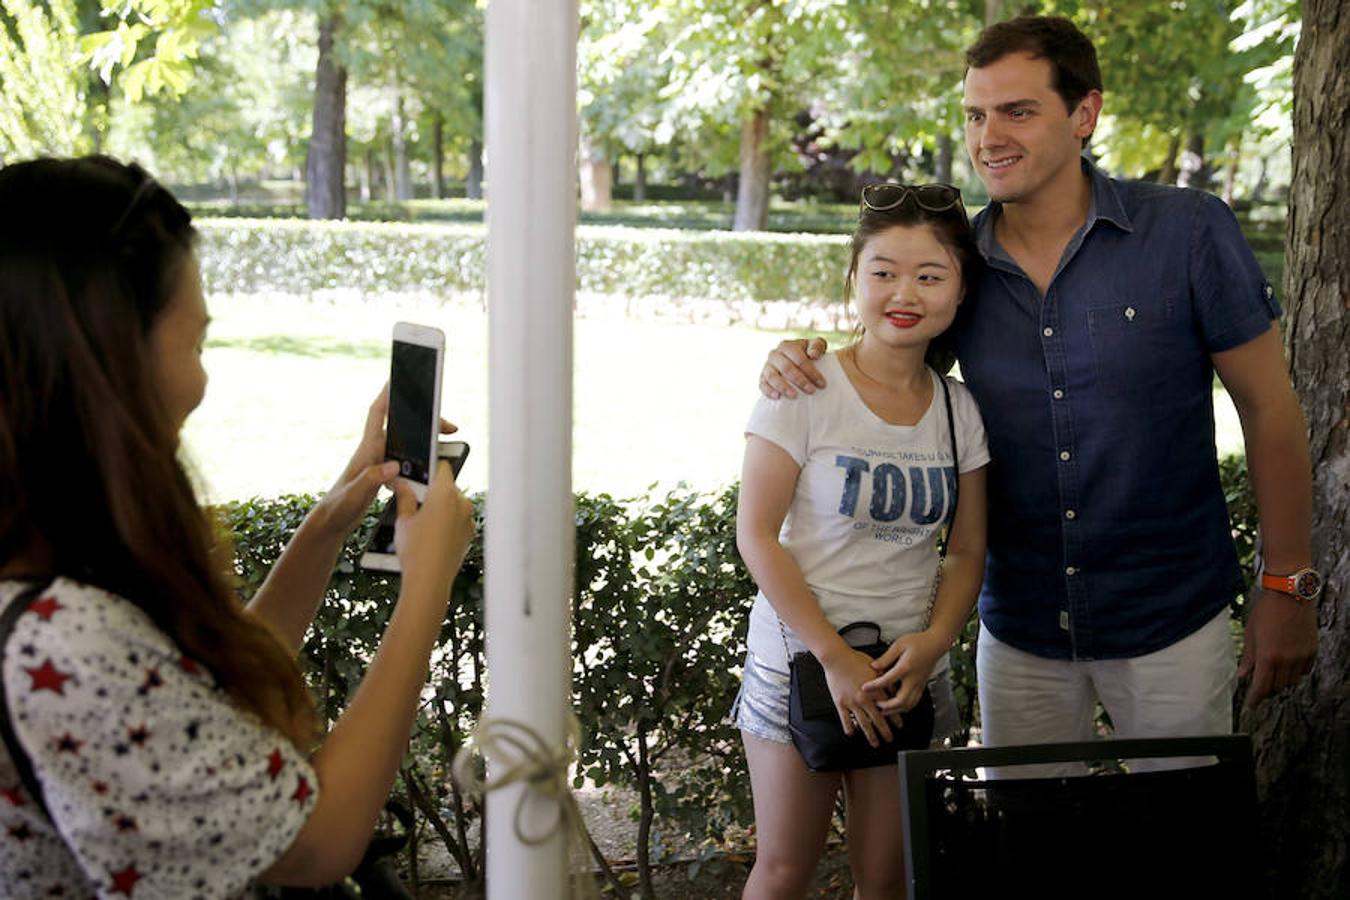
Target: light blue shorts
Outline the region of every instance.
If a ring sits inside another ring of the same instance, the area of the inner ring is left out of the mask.
[[[787,672],[771,668],[758,659],[752,652],[747,652],[742,684],[731,712],[732,721],[740,729],[763,739],[780,743],[792,743],[788,728],[788,711],[789,677]],[[939,746],[960,729],[960,722],[949,672],[945,671],[931,679],[928,685],[934,701],[935,719],[933,746]]]

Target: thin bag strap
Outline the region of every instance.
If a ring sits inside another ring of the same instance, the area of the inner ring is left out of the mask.
[[[11,712],[8,695],[2,674],[0,674],[0,735],[24,787],[48,819],[52,819],[45,795],[33,771],[31,760],[20,744],[13,729]],[[50,586],[51,582],[24,590],[15,597],[0,614],[0,673],[2,673],[6,646],[19,616],[28,610],[30,602]]]
[[[959,483],[960,473],[953,408],[949,388],[945,376],[938,372],[937,377],[943,393],[954,474],[952,483],[951,504],[946,527],[946,535],[937,562],[937,568],[924,619],[924,628],[927,629],[931,623],[932,614],[940,584],[946,555],[946,542],[950,538],[951,528],[954,523],[959,499]]]

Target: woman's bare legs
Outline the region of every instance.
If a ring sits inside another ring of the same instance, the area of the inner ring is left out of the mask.
[[[804,897],[811,883],[824,848],[840,783],[839,775],[831,773],[814,773],[807,769],[793,745],[770,741],[741,731],[751,778],[757,837],[756,860],[742,894],[742,900],[787,900]]]
[[[899,779],[896,765],[849,771],[844,776],[848,853],[855,884],[854,900],[899,900],[907,895],[907,884],[903,850],[903,834]]]

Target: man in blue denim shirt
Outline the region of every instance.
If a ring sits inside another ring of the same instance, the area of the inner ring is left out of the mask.
[[[1080,156],[1102,107],[1101,79],[1091,41],[1064,18],[1024,17],[988,27],[967,53],[965,104],[968,151],[992,201],[973,223],[988,268],[954,330],[963,377],[979,402],[989,435],[989,556],[980,605],[982,624],[978,663],[984,744],[1085,740],[1091,736],[1096,701],[1106,706],[1119,737],[1147,737],[1229,732],[1234,665],[1227,609],[1242,584],[1215,459],[1212,380],[1216,370],[1238,409],[1262,525],[1265,577],[1250,612],[1240,672],[1253,674],[1248,704],[1298,682],[1315,656],[1318,574],[1310,569],[1310,464],[1303,416],[1287,376],[1273,295],[1227,206],[1206,193],[1107,178]],[[823,353],[823,342],[784,342],[771,356],[760,385],[772,397],[824,384],[809,359]]]

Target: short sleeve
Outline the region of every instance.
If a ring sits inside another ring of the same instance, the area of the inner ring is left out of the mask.
[[[950,390],[956,429],[959,470],[962,474],[972,471],[988,464],[990,459],[986,434],[978,406],[973,396],[963,383],[951,378],[946,378]]]
[[[1194,315],[1208,352],[1217,353],[1237,347],[1265,333],[1281,311],[1272,286],[1266,279],[1231,210],[1218,198],[1202,192],[1192,192],[1196,198],[1190,250],[1190,284]]]
[[[7,646],[3,673],[15,734],[31,760],[60,837],[99,896],[123,893],[138,898],[233,897],[285,852],[316,806],[318,785],[314,771],[302,754],[284,737],[233,705],[201,665],[186,657],[134,604],[96,589],[59,580],[19,617]]]
[[[746,435],[752,434],[770,441],[782,448],[800,466],[804,466],[807,459],[810,433],[810,411],[812,400],[810,396],[800,396],[795,399],[782,399],[774,400],[761,396],[752,411],[746,426]]]

